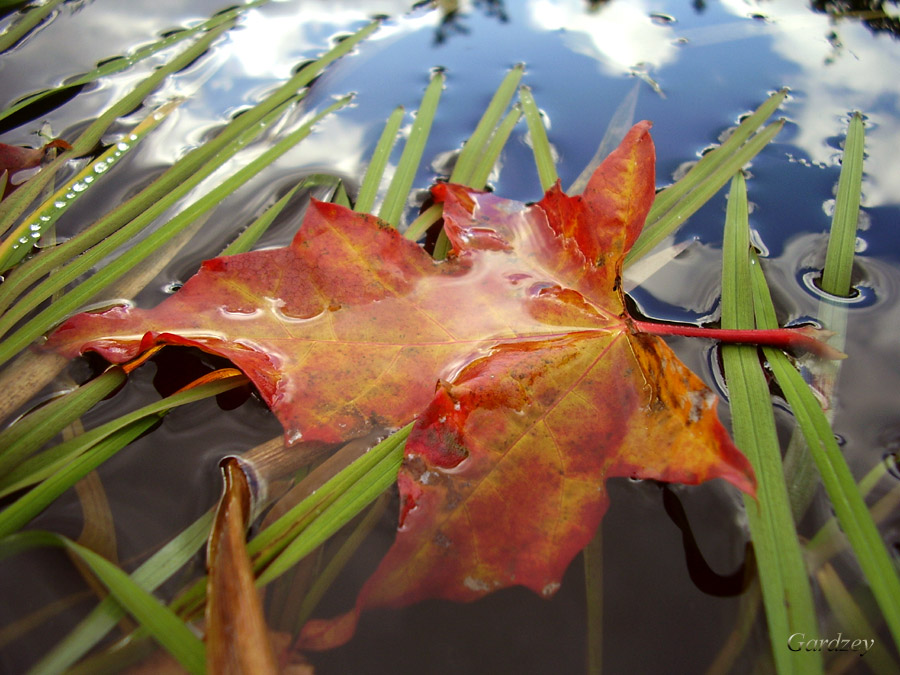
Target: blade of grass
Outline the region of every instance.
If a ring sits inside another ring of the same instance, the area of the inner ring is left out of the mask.
[[[832,228],[826,255],[826,261],[821,284],[824,291],[835,295],[845,297],[850,293],[850,282],[858,221],[864,156],[864,127],[861,114],[855,112],[851,119],[842,157],[842,164],[836,197]]]
[[[381,219],[395,227],[399,226],[406,204],[430,131],[443,88],[445,79],[443,71],[437,71],[433,76],[424,94],[408,139],[378,215]]]
[[[294,634],[297,634],[310,617],[325,593],[333,584],[359,547],[381,518],[388,504],[387,494],[382,493],[353,531],[329,560],[304,597],[296,613]]]
[[[482,156],[474,169],[468,186],[482,191],[486,186],[491,172],[496,164],[501,152],[514,128],[522,117],[522,106],[516,105],[504,118],[491,138]]]
[[[277,577],[308,552],[313,550],[394,482],[408,434],[411,428],[411,423],[377,445],[343,471],[327,482],[317,491],[291,509],[250,541],[248,548],[257,569],[266,568],[258,577],[258,583],[263,584]]]
[[[5,555],[33,548],[50,546],[63,548],[81,559],[102,582],[119,604],[135,617],[167,651],[173,655],[190,673],[205,674],[205,654],[203,644],[173,612],[131,579],[125,572],[92,551],[58,534],[42,531],[30,531],[9,536],[4,539],[2,548]]]
[[[139,261],[192,223],[194,219],[218,205],[222,198],[235,190],[308,135],[317,121],[349,102],[348,96],[333,103],[312,119],[237,172],[145,239],[141,246],[132,247],[88,280],[65,294],[0,343],[0,364],[4,363],[18,352],[88,301],[98,292],[124,274]],[[32,302],[61,288],[64,284],[82,274],[101,258],[129,240],[130,229],[123,228],[49,278],[26,296]],[[22,311],[10,311],[0,322],[4,327]]]
[[[723,151],[730,140],[713,152],[724,152],[717,165],[708,165],[711,174],[704,178],[702,173],[698,174],[699,183],[688,173],[676,186],[687,180],[694,187],[663,213],[655,212],[653,206],[640,236],[625,258],[625,267],[648,253],[667,236],[679,227],[694,213],[714,196],[728,181],[731,177],[752,159],[776,136],[783,126],[783,122],[779,121],[768,126],[755,135],[742,147],[729,146],[727,154]],[[665,189],[657,198],[666,193]]]
[[[450,177],[450,182],[477,187],[471,182],[480,160],[484,155],[489,142],[509,105],[520,83],[524,69],[524,64],[517,64],[507,74],[495,92],[490,102],[471,135],[462,148]]]
[[[28,106],[47,98],[128,69],[141,61],[199,33],[209,31],[235,19],[250,8],[266,4],[270,0],[252,0],[239,7],[234,7],[215,15],[206,21],[190,28],[171,32],[159,40],[136,50],[128,56],[119,56],[105,60],[91,71],[67,80],[66,84],[24,96],[9,107],[0,112],[0,121]],[[17,23],[14,27],[19,35],[12,42],[16,41],[37,23],[30,16],[38,12],[36,8],[22,18],[31,20],[33,25],[23,32]],[[38,8],[48,12],[55,6],[60,4],[60,0],[54,0]],[[8,31],[0,35],[0,53],[7,48],[4,44],[7,40]],[[35,17],[38,23],[43,17]]]
[[[33,5],[25,11],[20,13],[20,17],[5,30],[0,36],[0,54],[14,45],[37,26],[46,19],[48,15],[64,2],[64,0],[49,0],[41,5]],[[9,115],[0,113],[0,120]],[[6,8],[0,5],[0,9]]]
[[[846,628],[850,634],[861,636],[875,636],[877,632],[865,616],[831,564],[826,564],[817,573],[817,578],[827,601],[842,628]],[[859,656],[866,656],[866,666],[879,675],[889,675],[900,672],[900,666],[881,643],[873,639],[873,644],[867,652],[861,652]],[[859,658],[853,655],[851,659]]]
[[[128,138],[113,145],[54,193],[0,243],[0,273],[4,272],[22,260],[31,250],[48,228],[52,227],[65,210],[108,174],[109,169],[159,125],[178,104],[177,100],[165,104],[149,115],[129,134]]]
[[[31,513],[36,506],[25,507],[22,502],[30,503],[36,500],[41,509],[50,503],[44,496],[32,496],[38,490],[42,490],[39,495],[65,489],[83,476],[86,471],[76,476],[78,472],[73,470],[73,461],[99,443],[135,423],[147,418],[154,424],[158,418],[173,408],[216,395],[247,383],[247,379],[242,373],[205,383],[177,393],[128,413],[49,449],[31,458],[2,478],[2,495],[6,495],[29,486],[46,478],[40,485],[22,497],[0,514],[0,534],[2,534],[5,520],[8,514],[17,513],[23,509]],[[59,486],[52,488],[46,487],[48,480],[53,480]]]
[[[519,89],[519,96],[523,111],[529,131],[529,135],[542,190],[547,191],[558,179],[552,152],[540,112],[529,87],[524,86]]]
[[[588,545],[583,551],[585,574],[585,595],[587,614],[587,632],[586,636],[587,654],[587,675],[600,675],[602,671],[603,619],[603,543],[601,526],[597,530]]]
[[[97,377],[80,387],[57,398],[31,413],[0,433],[0,475],[4,475],[51,439],[124,382],[126,378],[124,370],[114,365]]]
[[[256,106],[235,118],[213,138],[194,150],[171,166],[166,172],[145,189],[103,217],[90,228],[57,247],[43,252],[19,266],[0,288],[0,312],[9,307],[15,297],[66,261],[93,246],[144,212],[152,208],[200,171],[201,167],[217,157],[221,157],[226,148],[243,138],[243,143],[249,142],[249,134],[261,131],[258,125],[280,108],[296,98],[298,91],[310,83],[326,66],[345,54],[377,28],[379,22],[372,22],[341,42],[316,61],[305,66],[289,80]],[[116,104],[101,117],[109,117],[111,111],[118,113],[107,121],[107,126],[118,116],[135,108],[143,98],[122,109],[122,101],[130,102],[129,96]],[[41,177],[51,167],[45,167],[35,178]],[[11,200],[7,199],[0,203],[0,211]],[[13,194],[13,198],[24,190],[24,186]],[[72,146],[77,146],[82,142],[80,137]],[[55,161],[71,154],[67,152]],[[92,142],[83,152],[94,146]]]
[[[392,150],[395,144],[404,113],[403,106],[399,106],[390,114],[371,158],[361,185],[354,210],[361,213],[368,213],[372,211],[379,186]]]
[[[821,654],[813,652],[792,653],[785,648],[784,641],[793,633],[813,631],[817,625],[811,590],[791,513],[782,470],[781,456],[769,392],[755,346],[723,345],[722,352],[733,420],[734,439],[753,465],[758,483],[756,500],[744,498],[760,578],[773,656],[779,673],[822,672]],[[749,261],[749,234],[746,191],[743,175],[735,174],[729,194],[723,250],[722,305],[722,328],[749,329],[755,328]]]
[[[229,245],[220,253],[221,257],[250,251],[260,237],[264,234],[275,219],[283,210],[290,200],[299,189],[320,185],[333,185],[338,182],[337,178],[319,173],[305,178],[300,181],[281,198],[261,215],[249,226]]]
[[[160,86],[164,79],[183,69],[202,56],[219,37],[231,27],[231,23],[225,23],[202,35],[186,49],[173,57],[169,62],[154,71],[131,91],[111,106],[84,130],[78,138],[71,142],[72,149],[61,154],[38,173],[21,186],[9,197],[0,202],[0,232],[6,232],[24,212],[29,204],[38,197],[43,189],[54,177],[57,171],[71,159],[89,153],[100,141],[103,134],[115,120],[131,112],[141,106],[145,98]]]
[[[883,613],[896,645],[900,648],[900,581],[888,552],[835,438],[834,434],[815,396],[801,375],[782,352],[769,348],[763,348],[771,369],[791,408],[812,455],[840,525],[851,544],[860,566]],[[751,280],[757,324],[760,328],[777,327],[774,308],[758,259],[754,261]]]
[[[112,596],[104,600],[73,629],[71,633],[53,648],[29,671],[29,675],[53,675],[65,671],[103,638],[126,613]],[[147,591],[153,591],[191,560],[206,542],[213,519],[213,511],[209,511],[175,537],[136,569],[131,575],[133,582]]]

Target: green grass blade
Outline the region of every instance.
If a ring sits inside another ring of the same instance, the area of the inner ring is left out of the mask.
[[[107,588],[116,601],[123,607],[188,671],[200,675],[205,674],[205,649],[201,640],[167,607],[136,583],[122,570],[98,554],[58,534],[41,531],[32,531],[6,537],[2,542],[7,551],[18,552],[28,548],[51,546],[63,548],[81,559]]]
[[[395,227],[399,226],[407,201],[430,131],[443,88],[445,77],[441,70],[434,74],[424,94],[414,122],[394,175],[378,215],[381,219]]]
[[[900,581],[888,552],[835,438],[834,434],[815,396],[801,375],[781,351],[769,348],[763,348],[770,367],[792,410],[809,448],[840,525],[850,542],[860,566],[883,613],[896,645],[900,648]],[[756,263],[753,270],[752,284],[757,306],[766,310],[757,312],[758,328],[776,328],[774,308],[761,268]]]
[[[270,207],[249,226],[229,245],[220,253],[221,257],[250,251],[260,237],[265,233],[276,217],[280,214],[297,191],[302,188],[307,188],[319,185],[329,185],[333,186],[339,182],[338,178],[321,174],[314,174],[301,180],[280,199]]]
[[[46,185],[52,180],[56,173],[69,159],[87,154],[100,142],[103,134],[116,119],[131,112],[142,105],[143,100],[156,89],[169,76],[183,69],[202,56],[221,35],[230,28],[231,24],[226,23],[204,34],[186,49],[177,55],[142,81],[130,92],[116,102],[87,127],[78,138],[71,142],[72,149],[61,154],[7,198],[0,202],[0,232],[6,232],[24,212],[29,204],[38,197]]]
[[[734,151],[723,155],[722,160],[708,176],[683,195],[677,202],[663,213],[656,214],[651,207],[651,214],[655,219],[648,218],[640,236],[626,256],[625,261],[626,266],[648,253],[667,236],[679,227],[721,189],[731,177],[761,151],[777,134],[783,126],[783,122],[776,122],[763,129],[744,145],[728,149]],[[714,152],[722,152],[724,145]],[[688,180],[690,174],[681,180]],[[657,198],[666,193],[665,189]]]
[[[853,259],[855,252],[856,235],[858,222],[864,157],[864,126],[861,114],[855,113],[851,119],[842,157],[842,163],[835,203],[835,208],[826,256],[826,260],[821,283],[823,290],[834,295],[844,297],[849,295]]]
[[[389,116],[372,156],[361,185],[354,210],[361,213],[368,213],[372,211],[379,187],[392,150],[397,139],[398,134],[404,115],[404,110],[402,106],[398,106]]]
[[[530,87],[524,86],[519,89],[519,97],[528,128],[533,152],[542,190],[546,191],[555,183],[558,178],[552,151],[540,113],[533,96]]]
[[[786,90],[781,90],[771,96],[752,114],[743,120],[730,136],[716,149],[703,155],[700,159],[682,179],[664,189],[656,197],[647,218],[647,223],[651,224],[661,217],[690,192],[715,175],[725,173],[723,184],[730,179],[734,171],[726,172],[722,165],[768,120],[788,95]]]
[[[509,138],[513,129],[522,117],[522,108],[517,105],[506,115],[491,138],[480,159],[474,168],[468,185],[482,191],[486,186],[491,172],[496,164],[502,150]]]
[[[21,14],[20,18],[8,27],[0,36],[0,52],[4,52],[15,44],[43,21],[53,11],[65,0],[50,0],[41,5],[31,7]],[[9,113],[0,113],[0,119],[4,119]],[[6,9],[5,5],[0,5],[0,9]]]
[[[311,551],[328,536],[320,538],[325,530],[334,527],[334,532],[356,514],[347,515],[347,502],[355,502],[361,492],[371,496],[372,501],[396,479],[396,473],[411,426],[410,424],[383,441],[324,484],[321,488],[292,508],[248,543],[248,551],[257,567],[266,567],[266,579],[273,579],[288,568],[287,558],[282,558],[276,573],[268,571],[271,561],[281,554],[292,541],[296,543],[298,532],[304,541],[295,544],[289,558],[295,555],[299,546]],[[307,530],[311,522],[316,522],[327,509],[331,509],[326,528],[319,527],[318,533],[313,537],[318,543],[314,545]],[[337,510],[347,516],[343,521],[333,518]],[[393,471],[393,478],[389,477],[391,463],[396,460],[396,467]],[[365,507],[366,503],[359,505],[359,510]],[[339,501],[343,506],[334,507]]]
[[[769,392],[755,346],[724,345],[722,351],[733,421],[733,430],[736,443],[747,456],[754,468],[757,480],[757,499],[744,497],[759,573],[773,655],[779,673],[795,673],[822,672],[821,654],[786,650],[785,641],[792,633],[814,631],[817,624],[811,590],[793,521],[782,471],[781,456]],[[739,173],[734,178],[729,196],[723,249],[722,328],[753,329],[754,323],[749,262],[749,237],[746,190],[743,177]]]
[[[96,443],[86,452],[72,461],[13,503],[0,513],[0,538],[13,533],[20,529],[41,512],[64,492],[87,474],[152,427],[158,420],[157,416],[144,418],[125,426]]]
[[[109,169],[129,152],[177,106],[177,102],[169,102],[150,115],[129,134],[128,138],[115,144],[66,183],[11,232],[0,246],[0,273],[5,272],[24,258],[41,239],[43,233],[53,226],[61,215],[105,176],[109,175]]]
[[[235,19],[249,8],[265,4],[270,0],[256,0],[217,14],[208,20],[193,27],[169,33],[166,37],[136,50],[128,56],[121,56],[105,60],[102,64],[88,72],[76,77],[68,79],[65,85],[33,93],[20,99],[16,103],[0,112],[0,121],[24,108],[44,99],[128,69],[137,63],[155,54],[199,33],[209,31]],[[53,0],[40,8],[41,10],[60,4],[60,0]],[[3,45],[7,35],[5,32],[0,38],[0,51],[6,49]],[[35,9],[23,18],[28,20]],[[14,28],[18,30],[18,23]]]
[[[88,230],[20,265],[0,288],[0,311],[5,310],[16,297],[52,270],[106,238],[125,224],[157,206],[159,202],[178,189],[204,166],[222,153],[234,143],[249,142],[248,134],[260,131],[258,125],[297,96],[297,91],[309,84],[326,66],[345,54],[377,28],[379,22],[372,22],[351,36],[343,40],[318,60],[303,67],[300,71],[263,101],[234,119],[213,138],[178,161],[148,187],[103,217]],[[110,117],[110,112],[118,112],[106,122],[107,126],[119,115],[131,110],[141,103],[143,96],[126,108],[119,101],[100,118]],[[52,163],[0,205],[0,211],[35,180],[47,173]],[[81,152],[87,152],[99,138],[99,132],[96,139]],[[73,145],[80,145],[86,132]],[[65,153],[54,162],[60,161],[71,153]],[[131,102],[127,97],[121,101]]]
[[[128,426],[145,418],[149,418],[155,423],[156,417],[176,407],[204,399],[245,384],[248,380],[242,375],[235,375],[199,385],[187,390],[178,392],[159,401],[154,402],[59,444],[29,459],[5,476],[0,477],[0,496],[19,490],[49,476],[60,476],[65,479],[71,461],[111,435],[118,433]],[[0,517],[1,521],[6,512],[1,512]]]
[[[9,471],[59,433],[67,426],[81,416],[125,381],[126,375],[120,367],[113,366],[91,381],[37,409],[0,433],[0,476],[7,475]]]
[[[370,504],[396,481],[399,468],[402,461],[404,443],[399,443],[388,456],[375,466],[364,476],[319,513],[303,530],[301,534],[289,542],[279,554],[269,563],[258,577],[257,583],[263,585],[273,580],[285,572],[324,542]]]
[[[160,246],[185,229],[198,217],[215,207],[226,196],[243,184],[308,135],[317,121],[350,101],[347,97],[333,103],[311,120],[224,181],[165,225],[154,232],[138,247],[132,247],[90,279],[64,295],[0,343],[0,364],[4,363],[29,344],[92,298],[97,293],[122,275]],[[63,287],[67,282],[83,273],[102,257],[113,251],[126,241],[131,230],[123,228],[59,272],[54,274],[26,296],[32,305]],[[20,313],[24,300],[0,320],[4,328]]]
[[[105,599],[65,638],[54,647],[31,668],[29,675],[53,675],[63,672],[85,654],[114,628],[125,612],[112,596]],[[153,591],[190,561],[206,542],[213,520],[213,511],[209,511],[165,545],[132,573],[131,578],[137,585],[147,591]]]
[[[493,134],[510,103],[520,83],[524,69],[524,64],[518,64],[510,70],[496,90],[488,106],[479,121],[475,130],[462,148],[450,177],[450,182],[476,187],[472,183],[472,179],[480,160],[483,156]]]

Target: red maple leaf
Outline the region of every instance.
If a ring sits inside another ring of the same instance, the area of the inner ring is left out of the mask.
[[[71,356],[91,349],[121,363],[156,344],[191,345],[228,358],[251,379],[284,426],[287,438],[335,442],[359,436],[376,427],[397,428],[415,419],[398,480],[401,498],[400,526],[395,544],[360,593],[355,609],[337,620],[308,622],[301,637],[306,648],[329,648],[350,639],[361,609],[403,605],[430,598],[470,601],[509,585],[524,585],[545,596],[553,594],[567,565],[591,538],[607,507],[606,478],[624,476],[695,484],[720,476],[750,494],[755,489],[752,470],[716,417],[716,397],[646,325],[628,317],[619,281],[623,257],[638,235],[654,195],[654,152],[647,121],[637,124],[592,177],[583,196],[569,197],[556,186],[532,206],[454,185],[436,185],[434,196],[444,203],[444,228],[454,248],[448,261],[438,263],[381,221],[332,204],[313,202],[296,237],[288,247],[210,260],[180,291],[153,310],[120,308],[72,317],[49,338],[48,347]]]

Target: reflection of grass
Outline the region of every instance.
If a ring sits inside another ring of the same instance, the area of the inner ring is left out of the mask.
[[[60,358],[30,354],[26,347],[63,318],[118,283],[117,295],[132,296],[172,257],[218,203],[310,133],[315,121],[338,111],[347,99],[338,100],[302,127],[285,134],[258,157],[212,189],[142,241],[110,261],[109,256],[301,102],[313,77],[376,29],[373,23],[306,66],[258,105],[235,118],[214,137],[176,163],[149,186],[68,241],[26,259],[5,258],[13,267],[0,290],[0,362],[7,364],[0,383],[7,397],[0,412],[9,416],[63,369]],[[136,637],[154,636],[191,671],[203,670],[196,638],[170,626],[199,618],[205,603],[205,581],[197,580],[167,608],[148,595],[194,556],[212,526],[207,514],[129,575],[59,535],[17,532],[63,492],[136,437],[148,431],[170,409],[244,383],[244,378],[224,372],[221,380],[203,383],[46,448],[47,444],[122,383],[127,373],[115,366],[97,378],[32,411],[0,433],[0,495],[17,496],[0,515],[3,556],[34,545],[63,546],[86,564],[122,605],[106,598],[73,632],[39,661],[38,669],[54,673],[78,661],[117,624],[126,608],[141,625]],[[322,575],[308,584],[287,574],[377,499],[394,482],[408,428],[386,439],[354,461],[360,449],[344,448],[345,469],[309,473],[275,508],[281,516],[265,522],[246,548],[259,584],[276,581],[303,598],[303,614],[308,614],[329,580],[334,579],[362,534],[354,534],[322,563]],[[814,632],[816,621],[803,554],[784,493],[779,447],[769,438],[769,465],[758,467],[761,518],[751,514],[752,533],[776,664],[783,673],[798,666],[782,645],[790,631]],[[785,96],[780,92],[764,103],[721,147],[705,156],[687,176],[658,195],[645,230],[627,259],[629,264],[652,249],[712,196],[778,132],[780,123],[761,128]],[[20,218],[44,213],[40,205],[53,177],[70,159],[88,154],[113,122],[133,109],[167,77],[202,55],[242,10],[233,10],[176,37],[193,41],[103,114],[60,156],[0,205],[0,228],[10,244],[18,239]],[[553,156],[536,102],[527,87],[519,87],[524,70],[518,65],[508,73],[457,160],[450,180],[482,189],[514,126],[525,116],[542,186],[556,180]],[[898,640],[897,579],[859,492],[828,446],[815,456],[838,515],[891,629]],[[437,71],[427,89],[390,184],[384,187],[379,214],[395,227],[401,222],[440,98],[444,75]],[[762,326],[772,320],[758,273],[749,274],[748,244],[743,233],[728,253],[729,268],[738,263],[748,270],[744,283],[724,282],[723,306],[750,313],[741,320]],[[791,381],[799,398],[790,401],[810,443],[834,439],[791,363],[780,352],[765,352],[786,392]],[[331,186],[334,201],[354,206],[339,178],[313,174],[296,185],[223,250],[225,256],[250,249],[298,190],[315,185]],[[358,210],[373,210],[404,114],[399,108],[388,120],[354,204]],[[317,454],[283,453],[277,441],[243,454],[243,460],[274,488],[278,481],[312,464]],[[758,381],[750,413],[735,412],[736,436],[752,459],[754,443],[745,430],[759,431],[772,410],[767,387]],[[840,614],[877,625],[879,621],[847,597],[830,567],[823,567],[817,577]],[[825,283],[841,285],[847,293],[854,235],[835,235],[835,254],[830,249]],[[842,180],[838,198],[843,221],[855,223],[859,176]],[[738,216],[747,196],[738,177],[729,202],[729,238],[746,219]],[[739,352],[745,377],[762,378],[755,348],[745,347],[726,351],[726,364]],[[406,235],[418,239],[440,219],[441,206],[427,208],[411,223]],[[83,77],[88,81],[131,66],[148,49]],[[848,141],[847,154],[859,152],[859,161],[844,164],[861,172],[861,122]],[[591,548],[588,589],[599,589],[598,541]],[[734,405],[740,406],[741,375],[726,365]],[[142,643],[134,639],[128,647],[94,659],[123,658]],[[447,237],[438,236],[434,257],[446,255]],[[599,644],[591,648],[591,670],[599,669]],[[115,181],[113,167],[97,178]],[[731,292],[755,290],[741,301]],[[755,515],[756,502],[747,502],[748,511]],[[821,668],[817,661],[800,668]],[[600,617],[596,604],[589,616]],[[510,105],[518,90],[520,103]],[[886,653],[879,662],[891,664]]]

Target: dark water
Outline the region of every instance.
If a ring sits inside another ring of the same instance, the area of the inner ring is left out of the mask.
[[[217,209],[199,235],[137,301],[151,307],[219,250],[270,202],[306,173],[329,172],[358,184],[383,122],[397,104],[414,111],[434,66],[446,69],[447,82],[416,188],[425,188],[436,176],[431,164],[466,139],[504,73],[517,62],[526,63],[525,79],[548,118],[563,186],[569,185],[588,162],[623,99],[638,88],[635,118],[653,120],[660,186],[775,90],[787,85],[786,128],[750,167],[751,219],[784,322],[815,315],[818,298],[809,278],[821,266],[839,168],[840,145],[852,110],[862,110],[868,119],[863,228],[859,232],[858,283],[862,298],[849,306],[848,359],[838,387],[834,428],[858,478],[900,445],[900,378],[898,284],[900,280],[900,163],[895,158],[900,139],[900,45],[895,34],[852,19],[834,20],[798,2],[580,2],[573,0],[463,3],[456,17],[442,22],[440,12],[422,9],[405,16],[409,2],[297,0],[255,10],[211,52],[165,84],[149,103],[185,95],[185,103],[119,170],[118,182],[97,188],[59,224],[63,235],[81,228],[291,74],[292,66],[326,50],[333,36],[357,29],[375,12],[393,16],[378,33],[318,79],[299,114],[321,109],[335,97],[355,91],[355,105],[319,124],[316,133]],[[586,617],[581,559],[575,559],[558,594],[550,602],[515,588],[465,606],[437,602],[365,615],[350,646],[311,658],[318,672],[576,673],[584,671]],[[709,666],[736,623],[739,597],[713,597],[689,578],[680,531],[664,511],[661,489],[652,483],[611,482],[612,505],[604,522],[604,664],[608,672],[696,672]],[[162,542],[213,504],[219,491],[217,461],[278,434],[278,424],[254,396],[225,413],[210,401],[172,412],[158,429],[110,460],[100,471],[116,519],[120,558],[128,561]],[[153,40],[160,32],[200,20],[221,8],[220,0],[131,2],[99,1],[67,4],[52,21],[0,60],[0,103],[63,81],[102,60]],[[681,256],[631,292],[636,303],[647,316],[684,322],[716,318],[724,196],[717,196],[675,236],[677,242],[697,240]],[[741,566],[747,534],[740,500],[732,489],[716,484],[676,489],[712,570],[725,576]],[[4,560],[0,626],[82,588],[67,562],[52,552],[37,556],[27,569]],[[33,143],[33,133],[45,119],[62,138],[72,135],[155,65],[157,60],[85,88],[74,100],[2,134],[3,143]],[[87,415],[86,423],[97,424],[159,397],[156,389],[201,360],[190,353],[145,366],[118,395]],[[492,185],[500,195],[527,201],[541,196],[537,175],[521,123],[502,156],[502,169]],[[317,613],[324,616],[344,611],[392,537],[392,515],[361,551]],[[19,672],[71,625],[75,611],[0,650],[0,671]],[[712,345],[703,341],[672,340],[680,356],[711,385],[721,382]],[[67,494],[35,524],[77,537],[81,515],[75,496]],[[734,672],[770,671],[765,627],[758,621]],[[302,203],[261,242],[266,246],[287,244],[298,224]],[[831,512],[820,498],[803,524],[803,535],[811,536]],[[900,514],[879,525],[895,556],[900,545]],[[821,603],[823,638],[843,630]],[[859,580],[852,561],[840,560],[850,586]],[[892,487],[889,478],[875,489],[876,498]],[[782,412],[778,420],[788,434],[790,417]]]

